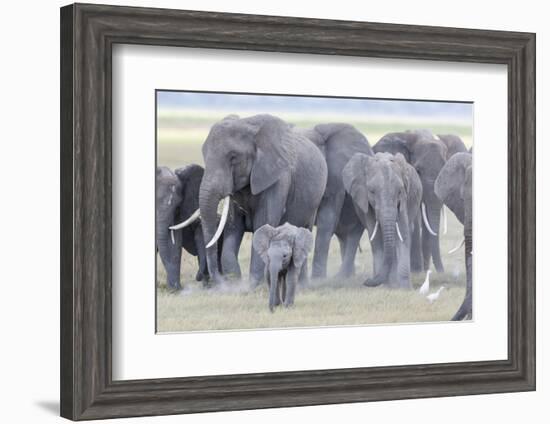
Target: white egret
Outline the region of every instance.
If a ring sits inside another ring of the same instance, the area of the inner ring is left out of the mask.
[[[430,303],[431,304],[438,300],[439,297],[441,292],[445,289],[445,286],[441,286],[437,291],[431,294],[426,297],[427,299]]]

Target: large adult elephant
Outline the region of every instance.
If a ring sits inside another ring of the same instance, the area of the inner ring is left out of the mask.
[[[199,204],[204,238],[207,242],[207,260],[210,277],[219,284],[224,281],[216,261],[217,249],[216,241],[221,235],[229,213],[230,197],[235,199],[246,198],[247,204],[246,213],[254,231],[266,224],[276,227],[285,222],[300,227],[311,229],[326,185],[327,177],[326,163],[321,152],[313,143],[282,120],[272,115],[265,114],[244,118],[232,115],[214,125],[203,145],[202,150],[205,163],[205,173],[200,187]],[[250,279],[253,286],[257,285],[264,277],[264,263],[256,251],[251,250]],[[216,226],[217,206],[223,198],[224,203],[220,225]],[[301,275],[307,275],[305,265]]]
[[[331,123],[327,124],[320,124],[311,129],[302,132],[318,146],[326,158],[328,173],[327,185],[320,205],[317,214],[316,222],[317,230],[312,268],[312,278],[325,278],[327,271],[327,261],[331,238],[335,233],[340,243],[342,262],[338,275],[345,278],[355,274],[355,256],[364,228],[356,213],[350,197],[345,191],[342,176],[342,171],[354,154],[361,153],[372,156],[372,149],[366,137],[351,125],[342,123]]]
[[[455,214],[457,218],[464,226],[465,263],[466,265],[466,292],[464,300],[462,304],[452,319],[453,320],[461,320],[472,315],[472,241],[472,155],[467,152],[454,154],[442,169],[438,177],[435,182],[435,191],[437,195],[451,211]]]
[[[435,138],[429,130],[418,130],[386,134],[373,147],[374,153],[385,152],[394,154],[401,153],[407,161],[415,168],[422,183],[423,193],[421,205],[421,212],[418,219],[422,221],[422,225],[415,226],[416,230],[413,236],[412,244],[411,269],[416,272],[429,269],[431,260],[438,272],[444,272],[444,267],[441,259],[439,238],[440,232],[440,217],[443,203],[436,195],[434,189],[434,182],[447,159],[447,148],[443,142]]]
[[[374,287],[384,283],[393,288],[411,288],[410,272],[411,242],[422,196],[422,186],[419,178],[414,169],[401,154],[378,153],[373,156],[358,153],[354,155],[342,172],[345,189],[350,195],[358,215],[369,232],[373,254],[374,276],[366,280],[365,285]]]
[[[198,208],[199,198],[199,189],[204,170],[201,166],[193,164],[173,171],[166,167],[157,167],[156,174],[156,243],[159,254],[167,273],[167,286],[175,291],[181,289],[180,276],[182,248],[192,255],[197,256],[198,260],[198,271],[196,275],[197,281],[208,281],[208,272],[206,260],[205,246],[200,222],[193,219],[193,212]],[[191,221],[190,225],[180,230],[172,230],[168,228],[181,221]]]

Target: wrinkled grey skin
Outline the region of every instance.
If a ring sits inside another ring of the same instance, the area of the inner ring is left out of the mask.
[[[269,308],[272,313],[275,307],[281,304],[288,307],[294,304],[295,292],[300,272],[313,245],[313,237],[311,231],[285,223],[285,224],[275,228],[267,224],[262,226],[253,234],[253,248],[265,264],[266,276],[270,288],[269,301]]]
[[[205,164],[205,172],[201,185],[199,199],[204,239],[210,241],[216,230],[217,206],[220,200],[229,195],[240,205],[239,199],[246,199],[246,217],[254,231],[267,223],[275,227],[285,221],[300,227],[311,229],[314,223],[315,215],[326,185],[327,167],[321,152],[313,143],[279,118],[265,114],[242,119],[232,115],[214,125],[202,147]],[[264,278],[264,263],[253,248],[251,254],[250,278],[253,288]],[[217,247],[213,246],[207,250],[207,259],[210,276],[217,283],[225,282],[216,261]],[[307,275],[307,263],[303,264],[302,279]]]
[[[435,192],[449,209],[455,214],[457,218],[464,226],[465,252],[466,275],[467,279],[465,299],[462,304],[452,319],[453,320],[461,320],[472,315],[472,249],[473,244],[472,233],[472,154],[467,153],[457,153],[448,161],[441,171],[435,183]]]
[[[412,246],[411,268],[413,272],[421,272],[429,269],[431,259],[437,272],[444,272],[444,267],[441,259],[439,238],[440,234],[440,221],[442,202],[435,194],[434,187],[434,182],[447,159],[447,148],[443,142],[434,138],[431,132],[427,130],[419,130],[399,133],[389,133],[382,137],[373,148],[374,153],[387,152],[394,154],[401,153],[404,157],[416,170],[422,183],[423,193],[422,201],[426,206],[426,213],[430,226],[436,235],[432,235],[427,229],[419,212],[417,219],[422,223],[417,226],[413,237]]]
[[[447,148],[447,161],[452,156],[457,153],[466,152],[468,151],[464,143],[460,137],[456,135],[452,134],[437,134],[438,138],[444,143]]]
[[[304,130],[303,134],[316,144],[323,153],[327,162],[328,176],[325,192],[317,213],[316,223],[317,229],[312,269],[312,278],[325,278],[327,273],[327,261],[331,238],[335,233],[340,243],[342,262],[337,276],[347,278],[355,274],[355,257],[364,228],[356,213],[350,197],[345,191],[342,179],[342,172],[345,166],[354,154],[361,153],[372,155],[372,150],[365,136],[351,125],[342,123],[319,124],[312,129]]]
[[[358,215],[372,238],[376,220],[380,223],[372,243],[374,276],[363,283],[368,286],[377,286],[383,283],[392,288],[412,288],[410,277],[410,254],[412,237],[422,195],[422,187],[420,179],[414,169],[401,154],[378,153],[373,156],[362,154],[355,154],[345,167],[342,174],[345,189],[350,195]],[[403,242],[397,235],[396,223],[398,223]]]
[[[157,167],[156,176],[156,243],[159,254],[167,273],[167,283],[169,288],[175,290],[181,290],[180,275],[182,247],[191,254],[198,257],[199,269],[196,276],[197,281],[208,281],[208,272],[207,268],[204,242],[200,223],[196,222],[185,228],[174,232],[174,243],[171,238],[169,227],[187,219],[198,207],[199,189],[204,170],[200,165],[189,165],[174,172],[166,167]]]

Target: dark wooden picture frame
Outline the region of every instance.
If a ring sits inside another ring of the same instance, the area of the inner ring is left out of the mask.
[[[535,390],[535,34],[525,33],[280,17],[76,4],[61,8],[61,378],[61,415],[74,420],[296,406]],[[112,231],[112,86],[112,46],[117,43],[303,53],[504,64],[508,70],[508,360],[361,368],[122,381],[112,381],[111,339]]]

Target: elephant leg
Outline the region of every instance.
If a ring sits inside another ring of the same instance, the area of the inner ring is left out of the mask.
[[[330,196],[323,199],[317,213],[316,223],[317,229],[313,259],[312,274],[312,278],[326,278],[327,274],[327,265],[330,242],[336,228],[343,204],[345,194],[343,192],[337,196]]]
[[[308,263],[306,259],[301,267],[298,279],[298,281],[302,286],[303,287],[307,287],[309,283],[309,280]]]
[[[199,282],[204,280],[204,275],[201,269],[201,264],[200,259],[197,255],[197,265],[198,267],[197,272],[195,276],[195,280]]]
[[[182,250],[181,245],[181,235],[178,231],[174,235],[174,244],[172,241],[167,230],[163,232],[158,231],[157,236],[157,242],[159,255],[166,271],[167,277],[167,283],[168,289],[174,291],[181,290],[182,288],[180,281],[181,261]]]
[[[295,294],[298,277],[300,271],[293,266],[289,270],[286,277],[286,295],[284,301],[284,307],[291,307],[294,303]]]
[[[241,270],[238,259],[238,255],[242,240],[245,231],[244,224],[244,218],[240,215],[235,217],[235,219],[231,226],[224,231],[223,242],[223,246],[221,258],[221,264],[223,275],[239,279],[241,278]]]
[[[207,263],[205,246],[201,227],[198,225],[194,232],[193,236],[197,251],[198,269],[196,276],[196,281],[203,281],[203,285],[206,286],[209,280],[208,268]]]
[[[355,274],[355,259],[357,251],[361,238],[363,234],[363,228],[359,225],[346,236],[344,243],[345,245],[343,258],[341,267],[338,276],[344,278],[349,278]]]
[[[413,228],[411,243],[410,255],[411,271],[418,273],[424,271],[423,260],[423,254],[421,240],[421,219],[419,215],[414,221]]]

